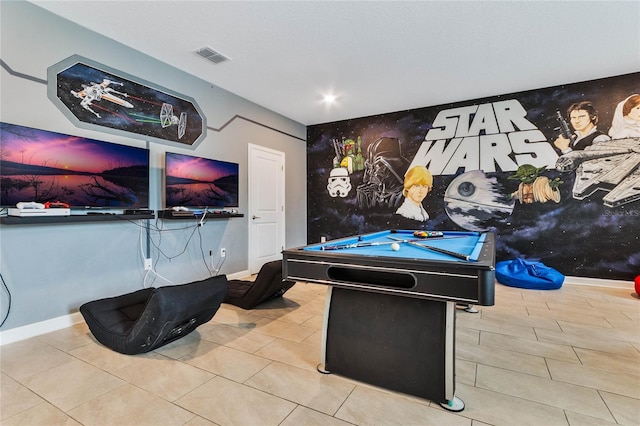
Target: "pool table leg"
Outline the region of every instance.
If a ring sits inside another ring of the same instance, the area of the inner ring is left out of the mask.
[[[328,328],[329,316],[329,312],[331,305],[332,294],[333,286],[328,286],[325,301],[325,309],[323,317],[322,333],[321,348],[321,361],[319,365],[318,363],[317,370],[321,373],[326,374],[330,374],[330,371],[326,369],[326,348]]]
[[[470,304],[458,303],[457,306],[458,306],[466,312],[471,313],[477,313],[479,312],[477,308],[472,304]]]
[[[457,412],[462,411],[465,407],[464,402],[455,396],[455,326],[456,302],[438,302],[444,309],[444,326],[443,335],[444,357],[443,374],[444,395],[436,399],[444,402],[440,403],[443,408],[453,412]],[[329,329],[329,312],[332,305],[334,286],[328,286],[322,330],[322,334],[320,362],[317,366],[317,370],[321,373],[326,374],[331,374],[330,370],[326,368],[327,358],[327,345]],[[342,295],[343,304],[346,290],[336,289],[336,295]],[[417,396],[426,397],[430,397],[425,395],[416,394]]]
[[[458,412],[464,410],[465,405],[462,400],[455,396],[455,326],[456,302],[446,302],[445,341],[445,394],[446,402],[439,404],[444,408],[453,412]]]
[[[450,411],[455,412],[459,412],[464,410],[465,406],[464,402],[460,399],[459,398],[454,396],[452,400],[447,401],[447,403],[441,403],[440,405],[444,408]]]

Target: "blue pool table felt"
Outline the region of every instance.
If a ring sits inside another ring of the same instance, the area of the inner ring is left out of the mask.
[[[330,241],[305,247],[305,250],[316,251],[324,251],[324,253],[338,253],[342,255],[351,255],[400,258],[409,259],[426,259],[440,261],[473,262],[478,260],[486,234],[474,232],[443,231],[443,238],[418,238],[413,235],[414,230],[398,230],[392,231],[388,230],[369,234]],[[395,239],[408,240],[470,256],[468,261],[462,260],[450,255],[418,247],[405,242],[398,242],[401,248],[397,251],[392,250],[391,244]],[[325,248],[333,246],[342,246],[357,243],[384,243],[379,245],[344,248],[333,250],[325,250]]]

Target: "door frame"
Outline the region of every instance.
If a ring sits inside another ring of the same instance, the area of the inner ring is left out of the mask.
[[[257,265],[257,259],[255,251],[255,247],[252,243],[255,237],[252,224],[254,212],[254,207],[252,204],[252,197],[256,189],[252,183],[256,180],[255,169],[253,162],[253,157],[258,152],[265,152],[279,157],[282,168],[282,172],[279,176],[278,183],[280,188],[282,206],[278,218],[278,222],[280,230],[281,245],[283,249],[285,245],[285,232],[286,198],[285,185],[286,181],[285,154],[284,152],[251,143],[248,143],[248,210],[247,214],[248,220],[248,267],[251,274],[257,273],[262,265]]]

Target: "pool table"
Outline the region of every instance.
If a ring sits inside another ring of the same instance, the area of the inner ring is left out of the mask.
[[[461,411],[465,405],[455,394],[455,326],[456,304],[494,305],[495,271],[495,238],[493,233],[447,231],[431,232],[432,236],[425,238],[416,237],[413,230],[388,230],[283,250],[283,279],[328,285],[323,326],[320,372],[334,373],[389,389],[433,400],[452,411]]]

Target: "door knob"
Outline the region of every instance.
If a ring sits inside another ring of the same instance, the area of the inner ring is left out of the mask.
[[[258,216],[253,215],[252,218],[253,220],[261,218]]]

